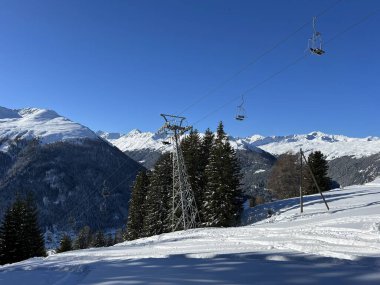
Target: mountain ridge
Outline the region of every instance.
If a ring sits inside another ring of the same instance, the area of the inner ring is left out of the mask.
[[[318,150],[322,151],[326,155],[328,160],[332,160],[338,158],[346,156],[351,156],[357,158],[367,157],[375,154],[380,153],[380,138],[375,136],[371,136],[363,138],[355,138],[342,135],[334,135],[328,134],[318,131],[314,131],[307,134],[296,134],[284,136],[270,136],[254,135],[242,138],[230,136],[230,142],[234,148],[242,150],[247,149],[255,151],[263,150],[277,156],[286,152],[297,153],[301,147],[307,153]],[[138,130],[133,130],[127,134],[117,133],[110,133],[98,131],[97,134],[101,137],[117,147],[124,152],[127,151],[136,151],[145,149],[156,150],[162,149],[162,143],[166,137],[150,132],[142,132]]]
[[[1,144],[1,141],[20,139],[29,139],[38,138],[43,144],[56,142],[60,141],[80,139],[89,139],[98,140],[98,136],[90,129],[63,116],[52,110],[47,109],[35,108],[11,109],[0,107],[0,150],[6,151],[9,146]]]

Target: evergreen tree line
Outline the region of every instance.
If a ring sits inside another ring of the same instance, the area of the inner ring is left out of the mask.
[[[308,168],[304,160],[302,167],[302,177],[301,176],[301,171],[300,154],[296,155],[290,154],[284,154],[279,157],[272,170],[268,180],[268,188],[274,195],[277,199],[285,199],[299,196],[299,187],[302,178],[302,186],[304,195],[317,194],[318,190],[315,184]],[[328,164],[325,156],[320,151],[316,151],[309,154],[307,161],[321,191],[326,191],[332,189],[334,183],[328,175]]]
[[[235,151],[230,144],[222,123],[220,122],[215,136],[208,128],[202,138],[197,131],[193,131],[181,141],[181,147],[187,171],[189,182],[192,188],[199,213],[198,222],[199,226],[225,227],[234,226],[239,223],[243,200],[240,188],[240,168]],[[126,239],[131,240],[172,231],[172,225],[173,167],[171,154],[167,153],[162,155],[155,165],[152,172],[140,172],[135,181],[129,206]]]
[[[94,231],[88,226],[84,226],[84,227],[80,229],[74,240],[69,234],[64,234],[61,239],[59,247],[56,250],[57,253],[69,251],[73,250],[90,248],[97,247],[107,247],[112,246],[125,240],[125,235],[123,229],[118,229],[114,235],[110,234],[112,233],[105,234],[102,230]]]
[[[43,235],[38,224],[38,214],[36,206],[31,197],[24,199],[17,197],[16,201],[7,209],[0,227],[0,265],[4,264],[18,262],[33,257],[47,256],[46,254]]]

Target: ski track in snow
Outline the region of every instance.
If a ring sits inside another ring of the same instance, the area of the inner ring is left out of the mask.
[[[123,243],[107,248],[81,250],[52,255],[46,258],[36,258],[18,263],[0,267],[0,284],[30,284],[34,285],[57,284],[61,285],[84,284],[254,284],[331,284],[380,284],[380,178],[376,181],[362,186],[351,186],[343,190],[337,189],[324,193],[331,209],[327,211],[324,204],[318,195],[305,196],[304,214],[299,214],[298,199],[288,199],[260,206],[258,210],[265,211],[269,207],[275,211],[274,215],[250,225],[234,228],[204,228],[165,234]],[[249,221],[249,216],[255,213],[254,208],[247,211],[244,218]]]

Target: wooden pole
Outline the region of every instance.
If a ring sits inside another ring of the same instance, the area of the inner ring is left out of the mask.
[[[302,189],[303,183],[303,166],[302,151],[302,147],[300,150],[300,185],[299,189],[300,193],[300,212],[303,213],[303,193]]]
[[[301,155],[303,158],[311,175],[315,185],[316,185],[317,188],[327,208],[328,211],[329,209],[329,207],[320,189],[318,184],[312,171],[310,166],[307,161],[305,156],[304,155],[303,151],[301,149]]]

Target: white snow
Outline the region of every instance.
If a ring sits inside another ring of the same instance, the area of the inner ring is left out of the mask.
[[[28,108],[17,110],[11,110],[0,106],[0,140],[7,139],[24,139],[39,138],[42,143],[50,143],[58,141],[87,138],[96,139],[97,135],[88,128],[61,116],[52,110],[32,108]],[[2,151],[6,150],[6,145],[0,146]]]
[[[380,137],[352,138],[341,135],[331,135],[320,132],[314,132],[304,135],[275,136],[271,137],[254,136],[243,140],[250,145],[256,146],[274,155],[279,155],[287,152],[296,153],[301,147],[307,153],[318,150],[325,154],[329,160],[345,156],[352,156],[359,158],[369,156],[380,152]]]
[[[380,284],[380,178],[366,185],[348,187],[344,190],[337,189],[324,193],[330,207],[329,212],[318,195],[305,197],[304,214],[299,214],[298,199],[288,199],[258,206],[245,212],[245,220],[261,220],[253,224],[235,228],[206,228],[165,234],[124,243],[108,248],[81,250],[60,254],[52,255],[46,258],[36,258],[15,264],[0,266],[0,284],[67,284],[258,284]],[[275,214],[268,218],[264,218],[270,208]],[[259,218],[254,218],[255,213]]]
[[[162,142],[166,139],[166,135],[161,135],[150,132],[142,132],[137,129],[135,129],[126,134],[114,133],[110,133],[99,131],[98,130],[97,134],[104,139],[105,139],[118,148],[122,151],[133,151],[144,150],[148,149],[154,151],[159,151],[163,152],[164,150]]]
[[[310,152],[319,150],[326,155],[328,160],[346,156],[352,156],[358,158],[369,156],[375,154],[380,153],[380,137],[352,138],[341,135],[331,135],[320,132],[313,132],[311,133],[302,135],[274,136],[265,137],[260,135],[255,135],[245,138],[229,137],[232,146],[236,149],[247,149],[259,152],[263,150],[275,155],[283,154],[288,152],[297,153],[301,147],[307,155]],[[158,150],[162,150],[162,143],[163,137],[150,132],[142,132],[138,130],[134,130],[126,134],[98,132],[99,135],[123,151],[136,151],[145,149]]]

